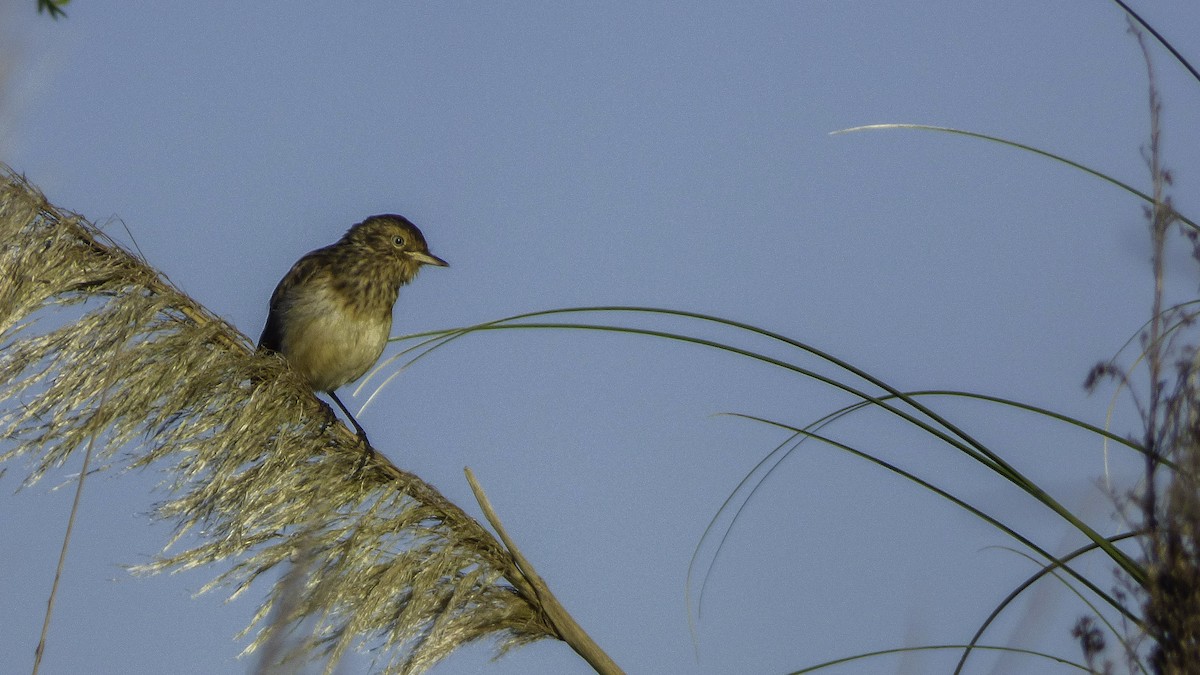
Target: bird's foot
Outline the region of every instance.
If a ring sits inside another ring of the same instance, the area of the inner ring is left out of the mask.
[[[351,419],[356,429],[358,438],[362,444],[362,451],[361,456],[352,475],[356,479],[360,476],[362,471],[365,467],[367,461],[375,452],[375,451],[369,440],[365,431],[352,417]]]

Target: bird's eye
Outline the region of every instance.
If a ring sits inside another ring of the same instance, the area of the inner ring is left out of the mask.
[[[405,240],[403,236],[395,236],[393,239],[393,244],[397,247],[403,247],[405,244]]]

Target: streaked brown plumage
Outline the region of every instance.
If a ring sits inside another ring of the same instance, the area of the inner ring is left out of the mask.
[[[259,341],[259,348],[281,353],[295,371],[305,379],[315,391],[326,392],[350,418],[361,437],[366,440],[366,433],[335,394],[336,389],[361,377],[378,360],[390,335],[393,309],[401,286],[414,279],[422,265],[448,266],[446,262],[430,253],[421,231],[403,216],[387,214],[373,216],[350,228],[337,243],[312,251],[298,260],[278,284],[271,298],[269,316]]]

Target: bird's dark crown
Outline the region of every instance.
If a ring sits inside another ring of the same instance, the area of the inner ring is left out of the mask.
[[[402,250],[428,252],[428,246],[422,232],[417,226],[403,216],[394,214],[383,214],[370,217],[350,228],[343,236],[341,242],[365,245],[373,248],[378,247],[390,250],[398,248]],[[404,243],[396,246],[395,237],[404,237]]]

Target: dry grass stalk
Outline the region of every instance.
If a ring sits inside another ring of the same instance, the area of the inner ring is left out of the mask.
[[[1143,34],[1129,21],[1145,60],[1149,84],[1150,140],[1146,153],[1153,184],[1153,201],[1146,214],[1150,225],[1155,288],[1150,326],[1145,338],[1151,389],[1145,414],[1144,444],[1148,451],[1141,506],[1146,538],[1144,546],[1149,582],[1146,587],[1145,618],[1148,633],[1154,642],[1149,661],[1153,672],[1163,675],[1191,675],[1200,669],[1200,475],[1200,405],[1196,349],[1193,345],[1175,346],[1176,335],[1168,335],[1168,325],[1181,329],[1194,323],[1196,317],[1184,309],[1163,310],[1166,243],[1170,232],[1179,220],[1167,191],[1172,179],[1162,160],[1161,129],[1162,106],[1151,57]],[[1194,231],[1189,231],[1196,258],[1200,262],[1200,247]],[[1160,471],[1166,459],[1174,468],[1163,482]],[[1169,388],[1166,377],[1174,365],[1176,386]]]
[[[312,629],[298,658],[325,660],[329,672],[350,647],[381,647],[378,665],[383,672],[421,672],[462,644],[494,638],[500,650],[559,634],[545,616],[537,592],[499,541],[433,487],[376,455],[358,476],[352,475],[361,451],[354,436],[340,424],[332,425],[318,401],[277,357],[256,354],[248,338],[171,285],[158,272],[77,215],[58,210],[22,178],[0,164],[0,427],[9,442],[0,462],[23,458],[30,468],[26,483],[34,482],[96,436],[100,462],[127,467],[164,467],[171,496],[156,512],[178,526],[169,548],[186,541],[186,551],[165,553],[143,570],[155,572],[221,562],[232,565],[205,589],[230,585],[238,595],[259,575],[301,561],[308,570],[302,584],[283,574],[248,629],[259,631],[248,652],[266,643],[273,630],[300,625]],[[102,396],[106,381],[115,389]]]
[[[1191,675],[1200,667],[1200,416],[1195,409],[1198,392],[1195,388],[1196,373],[1192,372],[1189,385],[1178,393],[1188,395],[1188,422],[1172,452],[1176,465],[1162,496],[1162,514],[1146,545],[1150,580],[1146,592],[1145,612],[1148,630],[1154,641],[1150,659],[1153,672],[1163,675]]]
[[[1151,263],[1154,285],[1150,320],[1140,337],[1148,384],[1146,392],[1133,398],[1143,420],[1141,444],[1146,453],[1141,485],[1118,503],[1138,528],[1146,583],[1138,584],[1127,578],[1117,592],[1139,600],[1143,609],[1142,620],[1118,637],[1127,671],[1160,675],[1193,675],[1200,672],[1200,350],[1196,345],[1197,314],[1191,303],[1167,306],[1165,289],[1166,264],[1172,232],[1182,221],[1168,193],[1173,178],[1162,162],[1162,104],[1148,46],[1139,25],[1129,18],[1130,31],[1140,47],[1148,75],[1150,136],[1144,155],[1152,178],[1153,194],[1145,213],[1151,236]],[[1090,672],[1106,674],[1116,672],[1114,662],[1106,656],[1106,641],[1094,618],[1084,616],[1076,625],[1074,635],[1079,641]],[[1099,376],[1111,378],[1126,386],[1130,381],[1129,375],[1111,363],[1099,365],[1088,379],[1092,387]],[[1181,229],[1193,248],[1193,257],[1200,262],[1200,235],[1193,226]]]

